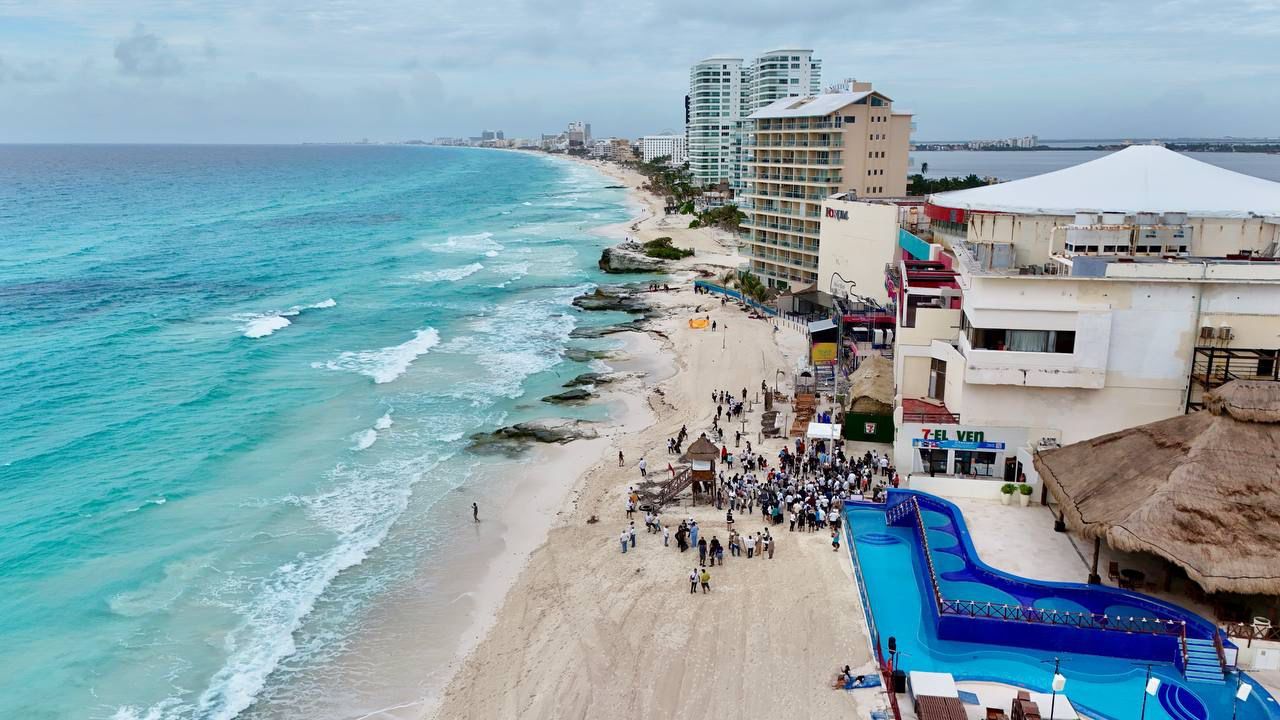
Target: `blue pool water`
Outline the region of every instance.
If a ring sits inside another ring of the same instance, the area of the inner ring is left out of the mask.
[[[1062,674],[1068,678],[1065,694],[1079,711],[1104,720],[1128,720],[1139,717],[1146,675],[1146,665],[1122,658],[939,639],[928,605],[933,602],[916,546],[918,539],[912,528],[886,525],[884,507],[849,503],[845,515],[849,549],[865,583],[864,592],[870,607],[869,618],[883,650],[889,636],[896,637],[900,666],[905,670],[949,672],[959,680],[978,680],[999,682],[1049,693],[1054,656],[1062,659]],[[1159,694],[1146,706],[1146,717],[1155,720],[1205,720],[1231,717],[1235,680],[1219,685],[1188,682],[1172,662],[1154,664],[1153,673],[1163,681]],[[934,565],[940,575],[943,595],[949,599],[986,600],[1014,604],[1020,601],[1002,590],[971,580],[945,580],[947,572],[956,572],[966,561],[953,554],[948,569]],[[953,535],[948,543],[943,527],[951,524],[944,514],[925,509],[923,515],[935,558],[942,558],[956,543]],[[1273,698],[1256,691],[1248,702],[1240,704],[1237,717],[1243,720],[1274,720],[1280,716]],[[1035,606],[1083,612],[1084,604],[1050,596],[1036,599]],[[1151,613],[1113,605],[1111,611],[1144,615]]]
[[[604,408],[559,408],[537,401],[592,365],[566,359],[568,345],[602,346],[568,338],[574,327],[619,318],[575,312],[569,300],[603,277],[594,265],[606,240],[591,230],[627,219],[626,196],[605,177],[579,165],[516,153],[445,148],[308,146],[0,146],[0,610],[0,718],[225,720],[248,712],[253,718],[352,718],[374,709],[340,683],[376,688],[388,674],[378,658],[397,658],[407,679],[381,702],[416,700],[433,668],[411,654],[433,638],[388,632],[381,646],[366,630],[394,626],[386,597],[429,617],[439,592],[434,568],[467,550],[471,499],[484,499],[487,460],[465,452],[468,434],[557,413],[599,418]]]

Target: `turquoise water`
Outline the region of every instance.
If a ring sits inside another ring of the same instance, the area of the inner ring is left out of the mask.
[[[1049,693],[1055,656],[1062,659],[1062,673],[1067,679],[1065,694],[1079,711],[1102,720],[1129,720],[1141,714],[1147,666],[1129,659],[944,640],[938,637],[926,603],[931,602],[932,589],[925,586],[915,547],[917,537],[909,527],[886,526],[883,508],[847,506],[845,516],[849,547],[864,579],[875,628],[885,645],[890,635],[898,640],[899,664],[904,670],[949,672],[958,680],[983,680],[1008,684]],[[1233,679],[1224,684],[1189,683],[1172,663],[1152,665],[1153,674],[1163,681],[1157,697],[1146,703],[1145,717],[1151,720],[1213,720],[1232,717]],[[998,590],[976,583],[950,582],[943,594],[951,599],[976,599],[1015,603],[1016,599],[981,596],[1003,594]],[[1257,693],[1238,707],[1240,720],[1272,720],[1280,715],[1273,700]],[[927,525],[933,526],[928,517],[934,513],[925,512]]]
[[[624,194],[588,168],[513,153],[403,147],[0,146],[0,503],[0,718],[231,718],[262,696],[287,705],[292,686],[355,644],[371,602],[420,581],[423,568],[458,542],[459,514],[440,508],[467,508],[483,460],[464,451],[467,434],[554,412],[537,400],[586,367],[562,357],[574,326],[612,320],[575,313],[568,301],[600,277],[593,265],[605,240],[588,230],[627,218]]]

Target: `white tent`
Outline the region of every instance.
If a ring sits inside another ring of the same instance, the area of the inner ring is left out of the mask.
[[[1144,145],[1131,147],[1079,165],[1025,179],[987,186],[932,195],[929,200],[930,205],[953,209],[1038,215],[1066,216],[1081,212],[1167,213],[1184,211],[1189,217],[1214,218],[1246,218],[1254,216],[1280,216],[1280,183],[1230,171],[1161,147]]]
[[[836,423],[828,423],[810,422],[805,436],[809,439],[835,440],[840,438],[842,426]]]

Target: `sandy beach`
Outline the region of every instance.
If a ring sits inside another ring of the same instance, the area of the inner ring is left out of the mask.
[[[506,540],[520,570],[505,595],[486,589],[489,601],[476,601],[474,629],[464,641],[465,654],[443,696],[424,713],[434,718],[692,718],[783,713],[805,716],[855,711],[857,694],[831,691],[829,681],[838,665],[863,666],[871,660],[846,554],[833,553],[826,534],[778,532],[775,558],[732,558],[712,570],[711,594],[690,596],[686,578],[697,557],[644,532],[641,516],[637,549],[621,555],[616,537],[624,527],[627,489],[641,479],[636,463],[644,456],[652,473],[662,473],[676,459],[666,453],[666,440],[687,424],[691,438],[710,428],[715,412],[712,390],[747,391],[755,399],[763,379],[772,386],[777,369],[789,377],[804,349],[800,333],[749,317],[738,307],[692,291],[693,266],[736,267],[739,263],[728,233],[683,227],[688,219],[662,217],[659,198],[636,191],[643,214],[631,223],[602,230],[645,240],[664,235],[698,253],[670,278],[671,291],[650,296],[667,316],[653,322],[650,333],[661,346],[660,358],[645,360],[651,368],[669,362],[671,371],[651,370],[650,377],[612,389],[608,401],[624,405],[615,425],[600,440],[575,442],[558,450],[591,467],[533,507],[512,497],[517,513],[536,514],[550,527],[545,533],[519,531]],[[687,499],[663,513],[667,525],[694,517],[707,537],[728,537],[724,514],[707,505],[689,508]],[[590,163],[634,191],[644,182],[638,174],[613,166]],[[746,437],[756,442],[760,409],[747,413]],[[710,316],[718,330],[691,330],[688,318]],[[739,532],[758,531],[759,515],[738,518]],[[766,454],[777,453],[781,439],[759,445]]]

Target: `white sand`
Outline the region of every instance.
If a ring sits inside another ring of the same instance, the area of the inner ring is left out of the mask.
[[[635,464],[643,454],[653,472],[662,473],[673,458],[665,452],[665,441],[687,423],[692,438],[710,426],[712,389],[756,392],[763,378],[772,386],[775,369],[790,371],[803,351],[803,337],[789,329],[774,334],[770,322],[749,319],[740,309],[692,292],[688,282],[671,278],[678,292],[656,294],[655,300],[673,311],[673,318],[658,323],[676,372],[658,385],[647,379],[618,389],[628,406],[627,423],[608,440],[568,445],[568,451],[592,458],[592,465],[567,496],[544,542],[530,556],[494,617],[481,619],[486,632],[470,651],[433,713],[437,718],[672,718],[850,715],[856,708],[854,695],[827,686],[837,666],[866,664],[869,654],[846,552],[832,553],[827,534],[794,534],[773,528],[778,548],[774,559],[731,558],[712,570],[712,594],[690,596],[686,579],[697,555],[662,547],[660,539],[644,532],[642,514],[637,514],[638,548],[621,555],[616,538],[626,522],[623,510],[628,486],[640,480]],[[670,508],[664,518],[674,527],[681,517],[695,516],[705,537],[727,537],[723,513],[706,506]],[[698,249],[696,264],[708,261],[702,251],[729,254],[715,232],[684,229],[675,244]],[[693,315],[710,315],[724,331],[691,330],[686,322]],[[654,218],[627,232],[678,235]],[[759,515],[739,518],[739,532],[759,530]],[[748,437],[756,438],[758,411],[748,414]],[[531,507],[523,511],[546,519],[552,508]],[[536,544],[539,535],[516,532],[517,538]],[[765,451],[775,454],[782,441],[770,441]],[[626,467],[617,467],[618,449],[627,457]],[[492,607],[487,600],[476,605],[479,613]],[[634,412],[643,403],[650,412]]]

